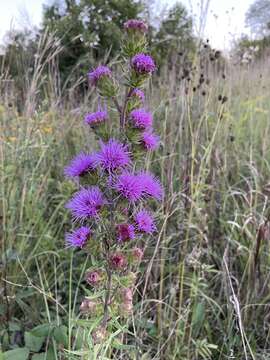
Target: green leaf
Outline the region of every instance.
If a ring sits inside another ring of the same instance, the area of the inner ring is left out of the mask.
[[[55,328],[53,334],[53,336],[57,343],[60,344],[64,345],[64,347],[67,347],[68,345],[68,330],[66,326],[62,325],[60,326]]]
[[[9,331],[20,331],[21,329],[20,325],[18,323],[10,321],[9,324]]]
[[[11,350],[4,353],[4,360],[27,360],[30,352],[28,348],[19,348],[17,349]]]
[[[45,353],[39,353],[41,354],[36,354],[32,356],[32,360],[47,360],[47,354]]]
[[[198,303],[195,308],[193,314],[193,326],[200,328],[204,321],[205,316],[205,312],[204,305],[203,303]]]
[[[75,331],[74,329],[73,334],[74,343],[73,346],[75,350],[79,350],[83,348],[83,344],[85,336],[85,331],[83,329],[79,328]]]
[[[113,340],[111,345],[114,349],[115,348],[119,350],[126,350],[130,351],[134,349],[136,347],[133,345],[128,345],[122,344],[120,340],[116,338],[114,339]]]
[[[25,346],[31,350],[31,351],[36,352],[40,351],[41,348],[44,342],[45,338],[46,337],[39,337],[34,335],[30,332],[25,332]]]
[[[54,328],[54,325],[52,324],[41,324],[32,329],[31,332],[34,336],[41,337],[45,337],[49,336],[50,331]]]

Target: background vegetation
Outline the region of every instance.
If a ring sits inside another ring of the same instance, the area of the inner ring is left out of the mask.
[[[147,17],[147,7],[143,4],[129,0],[115,1],[91,0],[66,1],[62,5],[45,8],[43,27],[37,33],[23,32],[11,34],[5,53],[1,59],[0,155],[1,280],[0,325],[1,357],[5,359],[165,359],[270,359],[269,306],[269,242],[270,238],[269,205],[270,184],[269,63],[266,56],[268,49],[268,35],[265,29],[254,39],[243,39],[236,44],[234,61],[229,61],[207,43],[199,41],[193,33],[192,21],[182,4],[173,8],[159,24],[152,25],[150,36],[152,51],[160,68],[149,87],[149,100],[163,144],[153,158],[149,158],[166,187],[166,197],[158,213],[160,233],[148,243],[148,249],[136,289],[136,307],[127,327],[123,328],[116,322],[118,329],[104,344],[93,347],[87,330],[91,323],[78,317],[78,309],[85,287],[82,276],[88,263],[78,254],[64,249],[64,234],[69,226],[64,204],[73,190],[72,185],[63,178],[63,167],[84,143],[92,150],[95,140],[86,134],[81,121],[85,112],[93,110],[99,101],[88,87],[86,73],[90,67],[99,62],[109,63],[117,71],[117,52],[120,43],[122,23],[128,18],[140,16]]]

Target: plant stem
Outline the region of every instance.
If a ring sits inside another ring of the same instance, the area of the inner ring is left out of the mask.
[[[120,115],[120,128],[122,129],[124,128],[126,119],[125,118],[126,108],[128,100],[131,95],[133,88],[130,88],[126,93],[124,104],[122,108],[122,111]]]

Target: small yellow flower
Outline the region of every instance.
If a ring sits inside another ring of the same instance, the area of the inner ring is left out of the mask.
[[[42,129],[44,133],[46,133],[51,134],[53,129],[51,128],[53,127],[43,127],[43,129]]]
[[[17,137],[11,136],[7,138],[9,140],[7,141],[14,142],[17,140]]]

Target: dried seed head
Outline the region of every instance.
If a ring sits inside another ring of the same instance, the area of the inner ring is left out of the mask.
[[[96,330],[95,329],[92,333],[92,337],[95,344],[99,344],[103,342],[105,339],[107,335],[107,331],[105,327],[103,326],[98,327]]]
[[[85,298],[82,302],[80,306],[80,311],[85,314],[94,314],[96,311],[97,303],[89,299]]]

